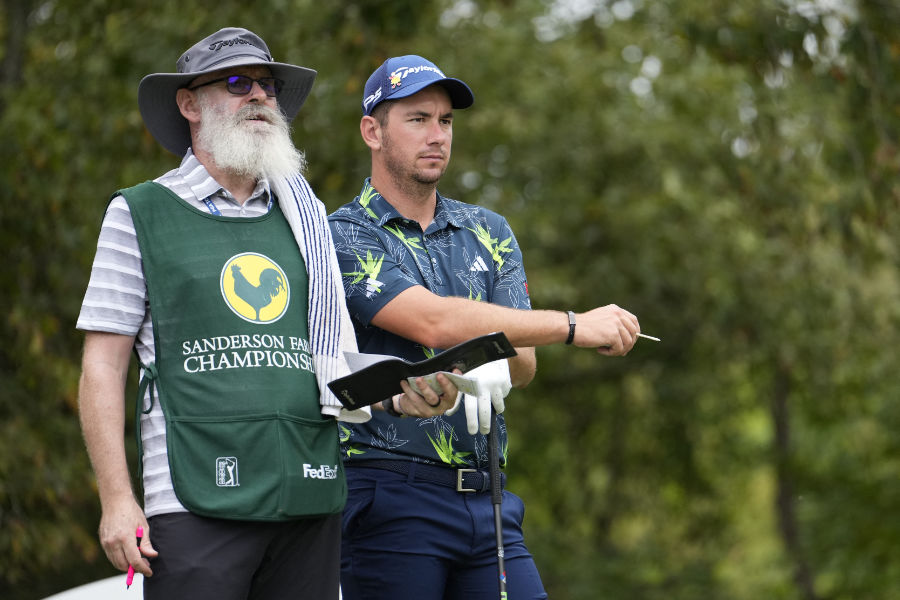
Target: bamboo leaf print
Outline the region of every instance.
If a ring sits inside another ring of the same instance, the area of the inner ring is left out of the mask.
[[[498,238],[492,238],[490,232],[483,226],[479,224],[475,229],[467,228],[476,235],[478,240],[491,254],[492,260],[497,264],[498,268],[502,267],[504,263],[502,254],[512,252],[512,250],[509,246],[513,238],[508,238],[498,243]]]
[[[377,215],[369,208],[369,204],[373,198],[377,195],[377,191],[370,185],[368,183],[359,198],[359,203],[365,210],[372,219],[377,220]]]
[[[377,259],[374,258],[370,250],[367,250],[365,261],[358,254],[354,253],[360,266],[360,270],[356,271],[342,273],[343,276],[351,276],[354,278],[351,285],[366,279],[366,294],[369,298],[376,293],[380,293],[383,283],[377,279],[383,263],[384,253]]]
[[[424,250],[420,244],[420,237],[407,237],[403,231],[396,225],[394,226],[384,226],[385,229],[393,234],[410,250]]]
[[[443,462],[451,465],[456,464],[466,464],[464,457],[470,455],[470,452],[458,452],[454,451],[452,438],[446,435],[445,431],[441,430],[438,434],[438,439],[436,440],[429,434],[425,433],[432,444],[437,454]]]
[[[353,445],[347,448],[346,454],[348,458],[355,454],[365,454],[365,450],[360,450],[357,446]]]

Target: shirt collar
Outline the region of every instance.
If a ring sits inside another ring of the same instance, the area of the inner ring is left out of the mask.
[[[231,194],[210,175],[206,168],[196,157],[192,152],[191,148],[188,148],[179,168],[178,172],[200,201],[215,195],[222,197],[230,202],[236,202]],[[268,179],[264,178],[258,181],[253,192],[246,202],[260,201],[265,204],[269,201],[271,191]]]
[[[406,217],[399,213],[370,183],[370,178],[366,178],[361,191],[356,201],[360,208],[380,227],[394,220],[407,221]],[[440,193],[436,191],[436,207],[433,221],[428,229],[436,228],[438,230],[443,229],[449,224],[459,227],[458,219],[447,206],[449,199],[445,199]]]

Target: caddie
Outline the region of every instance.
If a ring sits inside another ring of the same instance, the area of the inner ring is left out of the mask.
[[[156,179],[112,194],[104,216],[93,266],[77,326],[86,332],[79,395],[81,425],[96,477],[101,505],[100,540],[110,562],[123,572],[130,566],[143,575],[145,599],[337,598],[341,511],[347,494],[336,419],[359,422],[369,419],[369,410],[345,411],[325,383],[348,372],[343,352],[356,350],[324,208],[303,178],[304,156],[291,142],[290,125],[309,93],[317,72],[308,68],[274,61],[264,40],[244,28],[225,28],[197,42],[178,58],[176,72],[150,74],[139,83],[138,102],[145,126],[163,147],[181,158],[181,165]],[[141,368],[136,420],[144,509],[133,492],[124,447],[125,387],[132,350]],[[442,397],[423,384],[421,396],[405,386],[398,400],[405,412],[426,418],[451,406],[458,390],[444,377]],[[134,541],[137,528],[144,530],[139,549]]]

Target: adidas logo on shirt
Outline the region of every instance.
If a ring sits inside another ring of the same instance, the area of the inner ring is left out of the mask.
[[[480,255],[472,264],[469,271],[478,272],[485,272],[489,270],[485,262]]]

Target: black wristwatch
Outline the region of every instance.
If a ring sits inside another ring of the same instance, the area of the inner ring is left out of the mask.
[[[574,339],[576,322],[575,318],[575,314],[572,310],[567,311],[569,323],[569,331],[568,336],[565,342],[566,345],[571,345]]]

